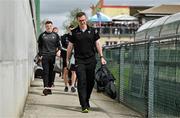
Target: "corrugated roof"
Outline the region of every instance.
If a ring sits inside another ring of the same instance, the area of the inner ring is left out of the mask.
[[[157,6],[163,4],[172,4],[177,5],[175,4],[180,4],[180,1],[178,0],[102,0],[104,1],[104,5],[111,5],[115,6],[113,5],[117,6],[115,5],[122,6]]]
[[[138,13],[143,14],[172,14],[180,12],[180,5],[161,5],[159,6],[153,7],[149,9],[143,10],[145,11],[141,11]]]
[[[137,18],[133,16],[127,15],[120,15],[112,17],[112,20],[127,20],[132,21],[133,20],[137,20]]]

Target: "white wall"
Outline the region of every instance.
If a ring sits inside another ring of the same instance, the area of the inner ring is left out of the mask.
[[[0,0],[0,56],[0,118],[14,118],[19,117],[22,113],[24,105],[27,95],[30,82],[33,77],[33,59],[35,55],[36,49],[36,42],[34,30],[33,26],[31,13],[30,9],[29,0]]]

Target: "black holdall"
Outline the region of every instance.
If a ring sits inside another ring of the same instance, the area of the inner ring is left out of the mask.
[[[110,97],[113,99],[115,99],[117,95],[116,91],[116,87],[113,81],[111,81],[106,85],[105,89],[105,93]]]
[[[106,66],[107,65],[101,65],[101,67],[97,70],[95,78],[95,80],[97,84],[97,92],[102,92],[100,91],[104,92],[109,96],[114,99],[116,98],[116,91],[115,82],[114,84],[115,79],[111,72],[110,72]]]
[[[102,93],[105,89],[106,84],[107,86],[108,81],[109,80],[105,78],[106,74],[105,71],[106,73],[104,66],[103,65],[96,71],[95,80],[97,84],[97,92],[101,92],[102,90]]]
[[[42,78],[43,71],[42,62],[39,58],[39,55],[36,55],[34,59],[35,64],[34,67],[34,78]]]
[[[34,67],[34,77],[37,78],[42,78],[43,70],[43,69],[42,65],[36,64]]]

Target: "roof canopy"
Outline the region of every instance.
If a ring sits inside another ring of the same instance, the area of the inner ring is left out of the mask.
[[[138,13],[143,14],[172,14],[180,12],[180,5],[159,5],[161,6],[156,6],[149,9],[143,10],[145,11],[141,11]]]
[[[137,20],[137,18],[133,16],[127,15],[119,15],[111,18],[113,19],[111,20],[116,21],[133,21]]]
[[[104,14],[100,12],[99,12],[93,16],[89,18],[89,21],[94,22],[108,22],[112,21],[111,18]]]

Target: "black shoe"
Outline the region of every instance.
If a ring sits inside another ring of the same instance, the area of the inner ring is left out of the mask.
[[[88,113],[90,111],[86,108],[82,108],[82,113]]]
[[[52,92],[51,89],[48,89],[48,94],[50,94],[51,96]]]
[[[44,89],[43,92],[43,93],[45,96],[48,95],[49,91],[48,89]]]
[[[68,92],[68,87],[66,86],[64,90],[64,92]]]
[[[71,92],[76,92],[76,91],[75,87],[71,87]]]

